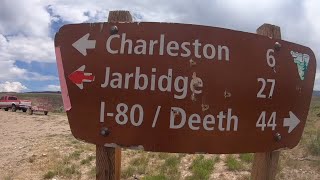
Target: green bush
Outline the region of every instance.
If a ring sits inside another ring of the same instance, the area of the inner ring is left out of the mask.
[[[188,180],[207,180],[209,179],[212,172],[214,168],[215,161],[211,159],[205,159],[203,155],[200,155],[193,161],[190,167],[191,173],[192,171],[192,176],[187,177]]]
[[[44,174],[44,179],[52,179],[56,174],[56,173],[52,171],[48,171],[48,172]]]
[[[308,146],[308,148],[311,154],[314,155],[319,156],[320,154],[320,131],[317,131],[315,135],[311,136],[311,138],[310,142]]]
[[[240,160],[241,160],[247,163],[251,163],[253,160],[253,154],[251,153],[248,153],[244,154],[239,154],[239,156]]]
[[[180,179],[181,173],[179,171],[179,166],[181,159],[181,157],[180,156],[172,155],[167,158],[166,158],[164,163],[163,164],[160,168],[160,170],[161,174],[157,177],[166,177],[168,179]]]
[[[233,155],[228,155],[226,158],[226,164],[228,168],[228,170],[233,171],[241,170],[243,168],[243,164],[241,164],[241,162],[236,159]]]

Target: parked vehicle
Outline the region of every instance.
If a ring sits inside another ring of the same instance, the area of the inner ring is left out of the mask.
[[[31,115],[35,112],[43,112],[45,116],[46,115],[48,114],[48,111],[46,107],[44,106],[31,106],[27,109],[27,113],[30,115]]]
[[[12,112],[14,112],[18,110],[23,110],[21,111],[26,112],[31,106],[31,101],[27,100],[20,100],[15,96],[2,96],[0,99],[0,109],[5,109],[3,110],[8,111],[10,108]]]

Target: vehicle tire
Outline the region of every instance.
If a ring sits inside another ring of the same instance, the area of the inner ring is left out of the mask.
[[[47,115],[48,113],[48,111],[44,111],[44,115]]]
[[[12,113],[13,112],[16,112],[17,108],[16,109],[16,105],[13,104],[11,108]]]
[[[33,113],[33,110],[30,108],[27,109],[27,114],[30,115],[34,114]]]
[[[8,111],[10,109],[8,108],[4,108],[5,111]]]

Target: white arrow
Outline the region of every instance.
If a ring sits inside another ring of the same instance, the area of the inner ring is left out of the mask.
[[[96,40],[88,40],[88,39],[90,35],[88,32],[87,34],[82,37],[72,44],[72,46],[76,49],[82,54],[85,56],[87,55],[87,49],[94,49],[96,44]]]
[[[288,133],[291,133],[296,126],[300,123],[300,120],[290,111],[289,113],[290,117],[288,118],[284,118],[283,126],[285,127],[289,127]]]

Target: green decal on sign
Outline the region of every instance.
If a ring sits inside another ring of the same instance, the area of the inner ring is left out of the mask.
[[[308,54],[304,54],[292,51],[291,50],[291,54],[294,59],[294,63],[298,64],[297,65],[299,75],[301,80],[304,80],[306,72],[307,72],[308,66],[309,61],[310,57]]]

